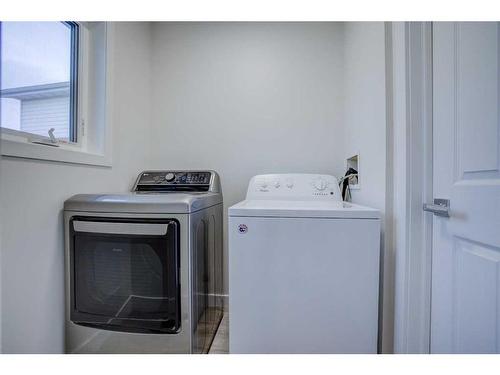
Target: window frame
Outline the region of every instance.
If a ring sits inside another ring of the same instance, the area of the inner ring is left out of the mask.
[[[71,33],[70,80],[70,111],[68,132],[69,130],[68,139],[70,143],[78,143],[79,133],[78,129],[79,99],[79,81],[80,71],[82,63],[79,59],[79,51],[82,44],[80,40],[80,26],[77,22],[69,21],[63,21],[62,23],[71,29]]]
[[[112,163],[111,152],[112,98],[110,87],[112,87],[112,77],[114,30],[114,24],[105,22],[71,22],[78,27],[78,53],[71,56],[79,63],[72,66],[76,68],[71,74],[77,76],[77,80],[71,89],[76,91],[73,115],[75,142],[59,139],[56,145],[51,143],[48,137],[6,128],[0,128],[1,142],[1,152],[3,156],[110,167]],[[102,102],[95,103],[95,97],[99,97]]]

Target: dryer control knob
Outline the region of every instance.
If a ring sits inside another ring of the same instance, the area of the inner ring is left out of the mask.
[[[293,180],[292,179],[288,179],[286,182],[286,184],[287,188],[291,188],[289,189],[293,188],[294,184]]]
[[[276,182],[275,180],[274,186],[275,188],[279,188],[281,185],[280,186],[280,182],[278,179]]]
[[[175,174],[173,173],[167,173],[165,176],[166,181],[169,182],[173,181],[175,178]]]

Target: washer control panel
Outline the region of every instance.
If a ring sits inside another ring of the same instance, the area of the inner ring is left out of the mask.
[[[268,174],[254,176],[250,181],[247,193],[247,199],[266,199],[309,200],[311,199],[336,200],[342,201],[337,179],[333,176],[329,175],[303,174]]]
[[[140,174],[133,189],[136,192],[145,192],[152,191],[156,192],[187,191],[193,192],[198,191],[209,191],[212,180],[212,171],[145,171]]]

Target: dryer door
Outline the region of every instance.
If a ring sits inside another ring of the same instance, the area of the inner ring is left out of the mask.
[[[144,333],[176,333],[180,328],[179,237],[179,225],[176,220],[166,219],[115,219],[91,217],[75,217],[70,221],[71,249],[70,253],[71,271],[71,319],[74,323],[104,329],[120,331]]]

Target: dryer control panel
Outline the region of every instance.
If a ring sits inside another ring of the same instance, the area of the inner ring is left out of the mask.
[[[217,182],[215,177],[216,173],[212,171],[144,171],[139,176],[134,186],[133,191],[138,192],[200,192],[215,191]]]
[[[259,175],[255,176],[251,179],[248,187],[246,199],[271,199],[278,200],[282,199],[291,200],[331,200],[342,201],[337,179],[333,176],[329,175],[311,174],[267,174],[265,175]]]

